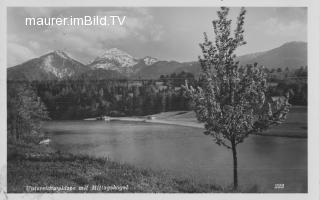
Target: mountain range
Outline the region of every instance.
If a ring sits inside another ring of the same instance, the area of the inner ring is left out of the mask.
[[[159,60],[149,56],[142,58],[136,58],[125,52],[116,48],[113,48],[106,51],[95,59],[90,64],[85,65],[69,56],[64,51],[54,51],[39,57],[30,60],[18,65],[11,67],[7,69],[7,80],[50,80],[73,79],[91,79],[95,80],[108,79],[123,79],[127,78],[140,79],[154,79],[166,74],[178,73],[183,71],[192,73],[197,76],[200,71],[200,66],[198,62],[183,62]],[[279,47],[267,51],[244,55],[236,58],[241,65],[257,63],[268,68],[296,68],[307,65],[307,42],[290,42],[284,44]]]

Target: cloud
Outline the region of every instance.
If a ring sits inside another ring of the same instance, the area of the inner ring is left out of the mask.
[[[29,41],[28,43],[31,48],[36,50],[40,49],[40,44],[38,42],[34,41]]]
[[[64,17],[78,17],[86,15],[93,16],[111,16],[115,15],[122,16],[126,16],[126,20],[123,26],[118,25],[112,26],[58,26],[58,25],[47,27],[35,27],[15,26],[16,29],[21,31],[16,31],[8,37],[8,62],[9,66],[15,65],[27,60],[36,55],[39,56],[49,51],[60,49],[72,54],[76,55],[76,59],[86,62],[93,59],[100,54],[106,49],[116,46],[120,46],[126,43],[132,43],[132,41],[147,42],[157,42],[161,41],[164,30],[162,26],[156,23],[152,14],[148,8],[98,8],[83,10],[74,8],[72,9],[43,8],[25,8],[19,10],[16,16],[22,19],[27,16],[38,17],[55,17],[59,16]],[[16,17],[13,14],[12,21],[16,22],[20,20],[14,19]],[[10,11],[11,14],[15,13],[15,9],[11,8]]]
[[[295,36],[298,32],[299,34],[303,33],[306,33],[306,24],[304,24],[300,21],[297,20],[287,21],[284,22],[276,18],[273,17],[268,19],[265,22],[261,24],[259,28],[262,28],[265,30],[266,34],[273,36]]]
[[[308,11],[306,7],[277,7],[279,8],[274,8],[274,14],[273,12],[274,17],[275,17],[282,20],[282,21],[287,22],[294,20],[297,21],[305,22],[307,18],[307,11]]]
[[[16,65],[21,63],[27,60],[37,57],[37,56],[34,51],[27,47],[18,43],[13,42],[9,42],[8,45],[8,53],[7,51],[8,58],[7,56],[8,62],[8,67]]]
[[[55,26],[50,28],[45,31],[49,34],[53,36],[57,34],[62,33],[65,35],[70,35],[85,39],[87,41],[93,41],[102,40],[106,41],[111,40],[120,40],[128,38],[134,39],[138,39],[150,41],[160,41],[161,37],[164,32],[163,27],[159,25],[154,22],[154,17],[149,13],[147,9],[135,8],[127,8],[122,10],[102,11],[100,10],[93,14],[93,15],[101,17],[118,15],[116,16],[126,16],[125,22],[123,26],[118,25],[112,26]]]
[[[50,17],[54,11],[55,10],[54,8],[46,7],[29,7],[31,8],[25,7],[27,8],[23,8],[24,12],[30,17]]]
[[[8,55],[9,66],[23,62],[30,59],[33,55],[39,56],[51,51],[60,49],[65,51],[72,57],[86,64],[107,49],[115,47],[122,49],[137,57],[142,57],[146,55],[150,55],[164,59],[174,59],[190,61],[194,56],[198,54],[199,49],[197,44],[202,38],[201,34],[203,31],[212,32],[210,22],[212,16],[215,17],[215,8],[152,8],[130,7],[72,7],[36,8],[11,7],[7,9]],[[246,52],[252,52],[272,48],[280,44],[288,41],[299,40],[305,41],[307,33],[307,8],[273,8],[249,8],[246,24],[246,33],[247,41],[251,44],[244,47]],[[80,17],[85,15],[94,16],[106,16],[115,15],[126,16],[126,20],[124,26],[113,26],[109,27],[99,26],[69,26],[35,27],[25,26],[25,17],[35,17],[39,16],[54,17],[62,16],[63,17]]]

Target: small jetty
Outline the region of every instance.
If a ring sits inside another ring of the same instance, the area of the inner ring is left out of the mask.
[[[113,121],[125,121],[142,122],[146,122],[148,120],[153,120],[156,118],[152,116],[144,117],[115,117],[103,116],[99,116],[101,117],[91,118],[87,118],[83,120],[92,121],[100,121],[98,120],[104,121],[108,121],[106,122]]]
[[[147,120],[155,120],[157,118],[155,116],[151,115],[150,114],[147,118],[149,119]]]
[[[111,121],[111,117],[107,116],[99,116],[101,117],[91,118],[87,118],[83,120],[92,121],[100,120],[105,121]]]
[[[108,116],[103,116],[98,120],[109,121],[112,119]]]
[[[50,139],[46,139],[41,141],[40,140],[39,145],[50,145],[48,144],[52,141]]]

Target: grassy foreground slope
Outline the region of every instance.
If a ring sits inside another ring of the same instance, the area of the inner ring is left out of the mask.
[[[21,146],[9,146],[8,150],[7,183],[8,193],[15,193],[36,192],[40,193],[55,192],[70,192],[74,193],[81,192],[108,192],[113,193],[117,192],[144,193],[199,193],[234,192],[229,188],[225,188],[215,185],[197,183],[192,180],[188,179],[174,177],[168,174],[164,171],[154,171],[150,169],[140,169],[130,165],[111,161],[106,158],[94,158],[87,156],[77,156],[69,154],[64,154],[57,152],[52,152],[47,147],[19,145]],[[48,187],[53,186],[50,190],[40,191],[28,191],[27,186]],[[62,186],[74,187],[73,191],[52,189],[54,187],[63,187]],[[251,188],[241,190],[245,192],[257,192],[256,185]],[[87,188],[87,190],[79,190],[82,188]],[[94,185],[97,188],[93,189]]]

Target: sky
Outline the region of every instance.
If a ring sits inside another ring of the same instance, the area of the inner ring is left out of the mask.
[[[125,8],[117,7],[101,8],[39,7],[35,8],[12,7],[7,9],[7,68],[56,50],[63,50],[71,57],[85,64],[89,63],[110,48],[118,48],[137,58],[149,56],[164,60],[174,60],[182,62],[189,61],[195,61],[201,53],[199,45],[203,40],[203,32],[207,33],[210,40],[214,39],[212,20],[216,20],[218,7],[129,7]],[[307,8],[293,7],[249,7],[246,14],[244,27],[247,44],[241,47],[236,51],[237,55],[259,52],[274,48],[291,41],[307,41]],[[85,15],[92,16],[126,16],[124,25],[106,26],[25,26],[25,17],[84,17]],[[240,7],[231,7],[229,17],[235,23]]]

